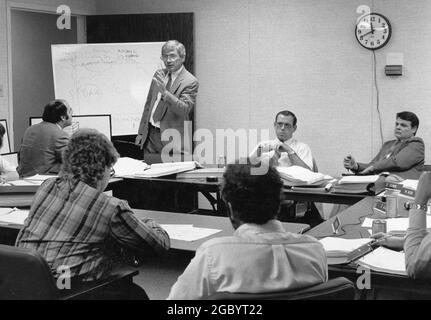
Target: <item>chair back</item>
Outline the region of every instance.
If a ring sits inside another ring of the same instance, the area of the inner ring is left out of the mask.
[[[0,299],[17,299],[15,300],[32,299],[36,300],[43,299],[58,299],[58,292],[55,285],[53,276],[47,263],[40,254],[35,251],[22,248],[4,245],[0,245]]]
[[[312,171],[314,172],[318,172],[317,162],[316,162],[315,158],[311,159],[313,160],[313,166]]]
[[[211,300],[354,300],[355,292],[354,284],[349,280],[343,277],[337,277],[326,282],[302,289],[298,290],[290,290],[274,292],[260,293],[239,293],[219,292],[208,298]]]

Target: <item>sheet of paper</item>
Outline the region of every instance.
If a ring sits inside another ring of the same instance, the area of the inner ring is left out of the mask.
[[[59,177],[56,175],[42,175],[36,174],[36,175],[24,178],[26,180],[30,180],[34,181],[32,180],[44,181],[50,178]]]
[[[0,215],[0,224],[14,224],[23,225],[25,220],[28,216],[29,212],[28,210],[12,210],[11,212],[6,214]]]
[[[205,238],[221,231],[221,230],[216,229],[202,228],[194,227],[191,225],[185,225],[165,224],[160,225],[166,230],[168,234],[171,239],[186,241],[190,242]]]
[[[7,207],[3,207],[1,208],[0,209],[0,216],[5,215],[10,213],[14,210],[17,210],[14,208]]]
[[[43,183],[43,181],[37,180],[30,180],[20,179],[22,180],[17,180],[9,181],[8,183],[13,186],[32,186],[39,185]]]
[[[405,264],[405,256],[403,252],[399,252],[388,249],[383,247],[379,247],[358,260],[358,264],[368,267],[373,270],[388,273],[407,275]]]
[[[418,189],[417,188],[418,182],[418,180],[407,179],[403,181],[400,183],[404,186],[402,187],[408,188],[414,190]]]
[[[386,219],[377,219],[380,220],[385,220],[386,224],[387,232],[396,231],[406,231],[408,227],[409,223],[409,218],[388,218]],[[365,218],[364,222],[362,223],[362,227],[367,228],[372,228],[372,224],[374,219],[369,218]],[[431,227],[431,216],[427,215],[426,217],[427,227]]]
[[[141,174],[142,173],[150,167],[149,165],[142,161],[127,157],[120,157],[114,166],[115,174],[115,176],[119,177],[124,176],[137,174]]]
[[[379,175],[367,175],[363,176],[346,176],[341,178],[338,183],[341,184],[363,183],[373,183],[377,181],[379,177]]]

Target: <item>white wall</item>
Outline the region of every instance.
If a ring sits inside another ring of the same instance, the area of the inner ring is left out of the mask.
[[[372,10],[388,17],[393,25],[393,36],[388,45],[377,51],[377,76],[380,92],[380,106],[382,111],[384,139],[391,139],[395,113],[404,109],[412,110],[420,116],[421,123],[418,135],[424,138],[428,149],[431,142],[431,115],[428,111],[431,99],[427,89],[431,83],[431,61],[428,57],[431,47],[431,2],[427,0],[185,0],[160,0],[154,1],[132,0],[67,0],[20,0],[27,5],[40,5],[53,8],[61,4],[69,4],[73,11],[91,14],[118,14],[184,12],[195,12],[195,61],[196,74],[200,81],[196,118],[197,128],[243,128],[272,129],[273,115],[286,106],[296,113],[299,119],[297,137],[310,145],[317,160],[320,171],[336,175],[343,171],[342,158],[348,151],[364,162],[377,152],[381,143],[379,134],[375,92],[373,87],[372,54],[358,45],[354,36],[354,25],[357,17],[356,8],[361,5],[369,5]],[[0,83],[5,88],[5,97],[0,97],[0,118],[8,117],[8,87],[6,13],[6,0],[0,0]],[[386,53],[404,53],[404,76],[390,79],[384,75]],[[427,153],[426,162],[431,162]]]
[[[369,5],[372,11],[378,12],[388,17],[392,23],[393,35],[388,45],[377,51],[377,78],[380,94],[380,108],[382,113],[384,140],[392,138],[395,113],[405,109],[416,112],[422,121],[418,135],[424,138],[428,149],[431,142],[431,114],[428,110],[431,103],[431,97],[428,93],[431,82],[431,59],[427,56],[431,49],[431,2],[427,0],[260,0],[166,0],[152,1],[130,0],[97,0],[97,14],[185,12],[195,12],[195,61],[196,74],[200,82],[196,118],[197,128],[243,128],[272,129],[273,117],[277,111],[286,107],[295,112],[299,119],[297,137],[310,145],[317,160],[320,171],[335,175],[343,171],[342,159],[345,154],[352,153],[358,160],[367,161],[377,152],[381,144],[376,106],[376,94],[373,81],[372,52],[360,47],[354,36],[355,21],[358,17],[356,10],[359,5]],[[390,78],[383,75],[387,53],[404,53],[403,77]],[[428,153],[426,157],[428,164],[430,160]]]
[[[10,78],[10,67],[8,64],[9,47],[8,46],[8,23],[8,7],[17,8],[24,10],[47,12],[56,12],[57,7],[61,5],[67,5],[71,8],[72,14],[83,15],[94,14],[96,7],[96,0],[0,0],[0,86],[3,86],[4,92],[4,96],[0,98],[0,118],[5,118],[9,120],[8,124],[10,128],[12,127],[11,123],[12,117],[10,111],[12,107],[12,99],[9,93],[11,90],[10,85],[12,82]],[[77,40],[84,38],[83,33],[85,32],[83,20],[78,19],[78,32],[80,33]]]

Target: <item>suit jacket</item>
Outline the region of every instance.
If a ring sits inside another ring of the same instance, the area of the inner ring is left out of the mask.
[[[198,80],[189,72],[184,67],[172,84],[170,89],[163,102],[161,99],[157,108],[162,108],[163,115],[160,121],[160,126],[161,134],[168,129],[175,129],[180,133],[181,139],[181,145],[174,144],[174,153],[191,153],[192,143],[191,121],[193,120],[194,109],[199,85]],[[142,149],[148,136],[149,128],[149,122],[152,109],[157,99],[157,88],[153,80],[151,84],[145,105],[138,132],[142,137],[141,147]],[[186,127],[187,133],[186,137],[187,141],[184,141],[184,129],[185,121],[190,121]],[[169,142],[161,141],[165,145]]]
[[[369,164],[362,163],[358,163],[359,167],[358,171],[362,171],[369,166],[373,165],[375,174],[386,171],[396,174],[405,179],[418,179],[423,170],[425,149],[423,139],[414,136],[403,141],[393,140],[385,142],[381,149],[374,159]]]
[[[69,140],[69,134],[59,128],[56,124],[47,122],[42,122],[28,128],[25,132],[23,138],[19,154],[19,165],[17,169],[20,176],[25,177],[37,174],[47,174],[51,173],[56,174],[60,171],[62,160],[62,152]]]

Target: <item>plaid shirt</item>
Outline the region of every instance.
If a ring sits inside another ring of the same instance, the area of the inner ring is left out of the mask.
[[[46,180],[38,190],[34,198],[29,215],[17,238],[16,246],[37,250],[46,260],[51,268],[53,275],[57,277],[57,268],[62,265],[70,267],[71,277],[78,277],[82,281],[96,280],[108,276],[114,267],[120,264],[124,264],[124,251],[130,249],[141,255],[147,253],[149,248],[159,252],[169,249],[170,243],[168,234],[157,223],[150,219],[137,220],[127,202],[109,196],[80,181],[73,182],[61,177]]]

